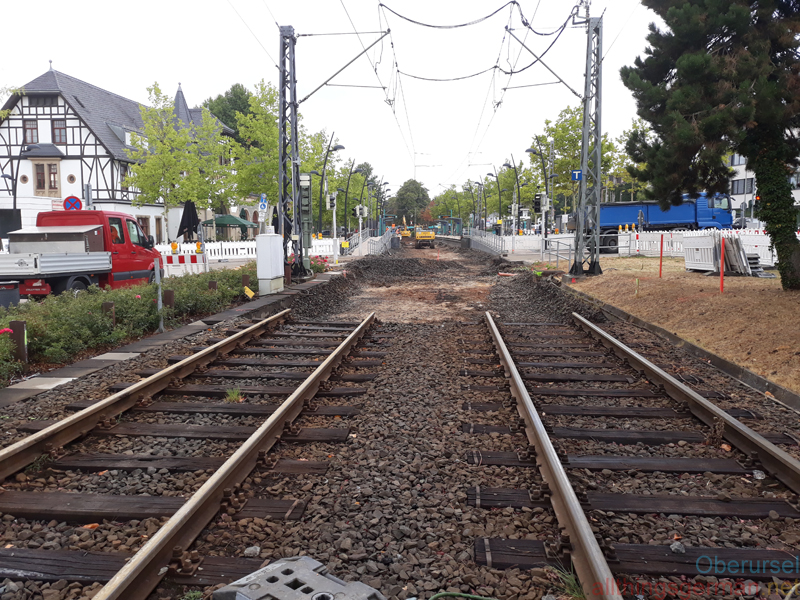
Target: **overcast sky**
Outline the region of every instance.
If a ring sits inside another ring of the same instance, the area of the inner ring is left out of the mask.
[[[370,162],[395,192],[403,182],[415,176],[435,195],[444,186],[478,179],[513,156],[519,162],[546,119],[556,120],[559,111],[580,101],[563,84],[503,89],[556,81],[541,63],[511,77],[492,69],[496,64],[505,70],[527,66],[534,58],[504,31],[510,17],[514,33],[539,55],[555,38],[525,31],[516,9],[504,8],[485,22],[457,29],[434,29],[412,24],[379,7],[377,0],[140,0],[125,4],[103,0],[39,0],[32,15],[29,2],[6,2],[3,11],[3,41],[8,54],[0,67],[0,87],[22,85],[46,71],[52,59],[53,68],[125,97],[146,103],[146,87],[156,81],[172,95],[180,82],[191,107],[239,82],[250,88],[261,78],[277,84],[278,25],[292,25],[298,34],[353,33],[354,27],[363,34],[301,37],[297,41],[298,97],[303,98],[380,36],[376,33],[389,27],[392,33],[330,82],[338,85],[386,87],[324,87],[300,106],[303,122],[313,132],[324,128],[343,144],[342,159]],[[619,69],[643,53],[648,25],[656,16],[636,0],[592,0],[591,16],[604,15],[603,130],[615,138],[628,128],[636,112],[632,96],[620,82]],[[503,5],[503,0],[386,0],[386,6],[409,18],[433,25],[461,24],[486,16]],[[567,27],[542,60],[570,86],[582,94],[587,36],[585,27]],[[551,33],[565,22],[574,4],[567,0],[519,0],[525,16],[538,33]],[[445,79],[469,75],[489,69],[485,74],[455,82],[428,82],[410,76]]]

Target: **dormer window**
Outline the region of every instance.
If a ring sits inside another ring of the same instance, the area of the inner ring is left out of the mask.
[[[28,102],[29,106],[58,106],[57,96],[47,95],[49,96],[28,96]]]

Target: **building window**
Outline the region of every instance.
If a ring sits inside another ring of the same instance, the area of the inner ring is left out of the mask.
[[[29,106],[58,106],[57,96],[30,96],[28,99]]]
[[[149,238],[150,232],[150,218],[147,216],[137,216],[136,219],[141,229],[144,234],[145,239]]]
[[[736,154],[732,154],[730,162],[731,166],[736,166],[745,165],[746,163],[746,158],[741,155]]]
[[[49,184],[49,190],[57,190],[59,187],[58,168],[58,164],[48,164]]]
[[[36,190],[45,190],[45,165],[41,164],[35,164],[36,176]]]
[[[41,163],[34,163],[34,170],[36,178],[36,182],[35,195],[42,196],[59,197],[60,180],[59,165],[58,161],[48,161]]]
[[[26,144],[37,144],[39,140],[38,135],[38,122],[35,120],[24,120],[24,129],[25,135],[24,139]]]
[[[748,178],[745,179],[732,180],[731,193],[733,195],[752,194],[754,189],[754,178]]]
[[[156,241],[157,244],[163,244],[162,229],[162,217],[155,217]]]
[[[128,191],[129,188],[124,182],[128,174],[128,164],[120,164],[120,186],[122,191]]]
[[[66,125],[66,120],[62,119],[56,119],[52,121],[52,135],[54,144],[67,144]]]

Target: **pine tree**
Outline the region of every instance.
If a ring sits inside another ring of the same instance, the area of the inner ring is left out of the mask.
[[[640,117],[652,125],[654,136],[650,141],[635,133],[628,139],[627,150],[635,162],[646,163],[645,169],[631,175],[651,185],[648,194],[665,206],[680,204],[682,193],[695,194],[703,189],[711,193],[728,192],[730,171],[723,158],[732,151],[745,157],[754,172],[761,200],[756,214],[764,222],[778,256],[778,267],[784,289],[800,289],[800,245],[795,234],[797,218],[788,177],[798,165],[800,142],[797,133],[800,123],[800,57],[798,53],[800,26],[800,2],[796,0],[642,0],[643,4],[659,15],[669,28],[663,32],[651,23],[645,59],[637,58],[634,66],[621,68],[622,81],[634,93]]]

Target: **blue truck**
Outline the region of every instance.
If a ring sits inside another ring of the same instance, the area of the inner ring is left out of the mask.
[[[601,203],[599,221],[601,238],[600,247],[614,253],[618,245],[617,234],[620,226],[639,226],[640,212],[642,220],[641,225],[643,231],[686,231],[702,229],[731,229],[733,221],[729,196],[721,194],[709,197],[704,193],[693,199],[686,193],[683,197],[683,204],[671,207],[665,211],[661,209],[657,202],[641,202]]]

